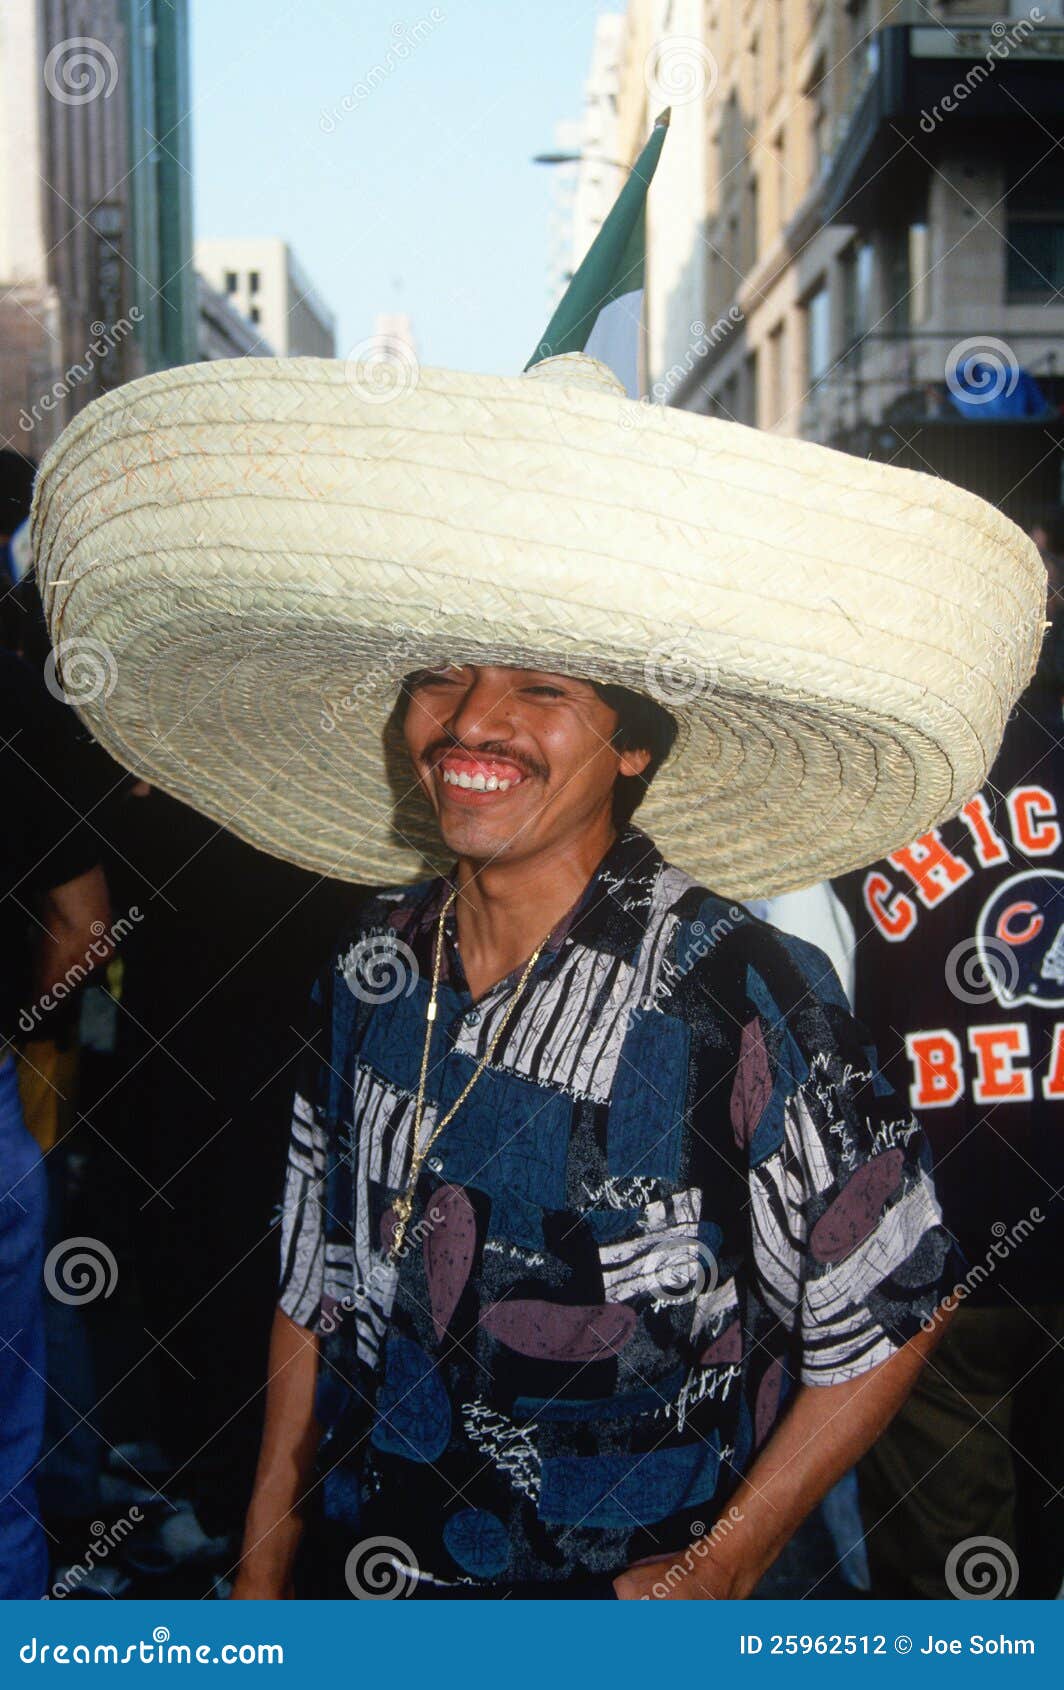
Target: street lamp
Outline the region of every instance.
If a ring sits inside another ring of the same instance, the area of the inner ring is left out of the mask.
[[[598,154],[589,154],[578,151],[568,151],[560,150],[540,153],[532,156],[530,162],[537,165],[558,166],[583,163],[604,165],[627,173],[631,168],[630,164]],[[563,273],[563,279],[566,285],[572,280],[574,271],[568,270]],[[599,217],[592,220],[593,226],[600,225],[603,218]]]
[[[603,164],[625,171],[630,170],[630,165],[621,161],[600,155],[588,154],[576,151],[556,151],[541,153],[533,156],[531,160],[532,164],[553,166],[584,162]]]

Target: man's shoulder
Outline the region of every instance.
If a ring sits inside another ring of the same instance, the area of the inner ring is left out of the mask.
[[[849,1008],[836,972],[825,952],[810,942],[781,930],[756,914],[741,899],[725,897],[665,863],[662,876],[672,876],[677,895],[669,900],[669,909],[677,923],[675,965],[681,976],[689,974],[692,987],[737,1014],[750,1010],[770,1015],[774,1019],[789,1017],[813,1003]]]
[[[427,877],[414,883],[369,887],[354,909],[348,927],[351,937],[370,934],[384,927],[400,933],[410,927],[428,898],[441,884],[438,878]]]
[[[352,903],[324,961],[324,971],[346,973],[364,957],[368,959],[375,953],[408,948],[407,942],[427,901],[440,883],[436,879],[427,878],[411,884],[365,887]]]

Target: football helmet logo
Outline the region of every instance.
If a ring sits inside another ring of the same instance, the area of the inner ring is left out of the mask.
[[[994,996],[1003,1007],[1010,1008],[1025,1002],[1044,1007],[1064,1006],[1064,871],[1030,870],[1013,876],[1001,884],[985,903],[978,918],[976,936],[980,962]]]

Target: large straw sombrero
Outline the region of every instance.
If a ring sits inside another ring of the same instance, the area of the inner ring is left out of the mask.
[[[571,353],[511,379],[424,369],[382,403],[373,370],[332,361],[252,359],[192,366],[148,376],[95,401],[67,428],[41,468],[33,516],[34,554],[61,678],[90,730],[122,764],[265,849],[316,871],[360,881],[402,881],[446,860],[428,807],[416,789],[392,713],[400,678],[420,665],[458,662],[524,665],[616,683],[658,698],[679,720],[679,739],[638,816],[668,857],[728,897],[783,891],[872,860],[954,814],[985,780],[1009,712],[1033,671],[1043,631],[1045,575],[1036,547],[989,503],[944,481],[730,423],[627,400],[603,365]]]

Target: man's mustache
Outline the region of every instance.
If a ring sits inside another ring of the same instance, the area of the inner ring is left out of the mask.
[[[546,766],[523,753],[515,752],[507,743],[490,741],[473,746],[453,736],[448,735],[435,741],[421,753],[420,761],[431,770],[447,753],[460,752],[472,757],[496,757],[518,767],[525,775],[546,779],[549,773]]]

